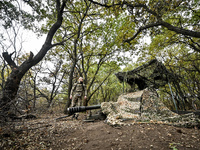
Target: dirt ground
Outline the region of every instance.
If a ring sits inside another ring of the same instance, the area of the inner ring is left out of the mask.
[[[58,121],[54,121],[57,116],[42,116],[38,119],[19,122],[19,121],[15,123],[14,132],[10,132],[4,127],[0,128],[0,149],[26,149],[35,150],[39,149],[46,150],[69,150],[73,149],[80,150],[139,150],[151,150],[165,150],[169,149],[178,150],[200,150],[200,131],[197,127],[193,128],[181,128],[162,124],[154,123],[138,123],[133,125],[121,126],[110,126],[103,121],[87,122],[82,121],[84,117],[82,113],[77,121],[70,118],[66,118]]]

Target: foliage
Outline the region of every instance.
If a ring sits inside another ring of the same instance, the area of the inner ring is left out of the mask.
[[[56,40],[59,41],[62,39],[67,39],[64,46],[53,51],[50,53],[59,59],[65,58],[64,61],[65,66],[75,66],[74,70],[67,69],[73,72],[73,78],[66,79],[65,83],[70,83],[70,81],[76,82],[78,76],[83,76],[87,85],[87,89],[89,94],[88,99],[86,103],[88,103],[94,94],[103,86],[109,76],[116,71],[116,68],[127,61],[126,57],[121,57],[119,54],[123,51],[128,50],[119,49],[116,45],[117,42],[120,48],[121,38],[116,37],[120,29],[117,25],[123,17],[118,18],[111,15],[105,18],[104,12],[101,13],[101,8],[96,9],[97,7],[85,1],[75,2],[75,3],[68,2],[68,9],[65,15],[63,25],[60,30],[56,36]],[[47,25],[51,25],[53,19],[49,18]],[[65,91],[70,92],[70,86],[66,87]],[[48,27],[42,29],[47,32]]]
[[[1,14],[0,16],[0,20],[2,20],[2,25],[4,28],[8,28],[12,27],[14,22],[20,23],[22,25],[26,28],[32,28],[33,30],[34,25],[35,25],[35,28],[37,24],[35,21],[39,21],[43,20],[48,14],[48,6],[46,3],[42,3],[42,1],[38,0],[30,1],[24,0],[20,1],[16,0],[11,0],[13,1],[1,1],[0,4],[0,10]],[[35,23],[33,25],[34,21]],[[34,13],[31,12],[33,11]]]

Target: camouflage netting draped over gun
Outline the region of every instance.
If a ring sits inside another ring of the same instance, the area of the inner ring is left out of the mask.
[[[157,95],[156,91],[146,88],[146,89],[139,91],[122,95],[120,96],[119,97],[117,102],[105,102],[101,104],[102,112],[107,115],[107,119],[106,120],[108,124],[115,125],[120,125],[133,124],[137,122],[160,122],[172,125],[179,126],[188,127],[199,126],[200,124],[200,119],[193,113],[191,113],[183,115],[179,115],[171,111],[162,103]]]
[[[133,70],[126,72],[118,72],[116,75],[121,82],[125,82],[129,84],[133,90],[130,91],[136,91],[135,84],[137,84],[137,86],[140,91],[130,93],[122,95],[119,97],[117,102],[105,102],[101,104],[102,112],[108,116],[106,121],[110,124],[114,125],[119,124],[125,124],[139,122],[145,122],[154,121],[152,122],[160,121],[164,123],[169,124],[180,126],[188,126],[186,127],[195,126],[199,125],[200,121],[198,117],[193,113],[188,114],[184,115],[179,115],[171,111],[163,104],[159,98],[155,89],[157,89],[162,86],[172,81],[176,87],[179,87],[176,76],[169,72],[163,64],[155,59]]]

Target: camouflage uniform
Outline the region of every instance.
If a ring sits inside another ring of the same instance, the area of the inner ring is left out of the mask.
[[[85,96],[87,96],[87,92],[86,85],[82,83],[78,82],[77,83],[76,82],[72,88],[70,95],[72,95],[74,91],[74,95],[72,99],[72,105],[70,106],[74,107],[77,106],[81,106],[82,104],[83,93],[85,93]]]

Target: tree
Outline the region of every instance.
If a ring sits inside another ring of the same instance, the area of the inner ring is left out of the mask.
[[[127,0],[111,1],[104,1],[104,3],[100,3],[99,1],[89,0],[91,2],[102,7],[107,8],[116,13],[123,10],[127,15],[131,17],[131,19],[126,21],[125,25],[130,24],[130,22],[134,22],[134,26],[128,27],[127,32],[132,32],[132,37],[130,33],[124,36],[123,42],[127,43],[134,44],[134,40],[138,40],[142,36],[141,33],[143,33],[143,36],[148,33],[151,36],[161,34],[167,30],[172,31],[174,35],[178,36],[177,40],[175,41],[186,45],[190,47],[195,51],[200,52],[200,47],[198,43],[200,37],[199,26],[200,28],[199,21],[200,13],[198,7],[200,2],[195,0],[190,1],[186,1],[174,0],[175,1],[167,0],[163,1],[159,0],[152,0],[148,1],[144,0],[131,1]],[[133,28],[134,32],[131,31]]]
[[[16,24],[17,23],[13,23],[13,26],[11,28],[7,29],[2,28],[0,35],[1,35],[1,40],[0,44],[2,52],[12,51],[14,55],[13,60],[15,60],[16,61],[22,53],[23,43],[24,42],[22,38],[21,37],[20,30],[21,32],[22,28],[21,26]],[[0,58],[1,57],[2,64],[1,65],[1,89],[3,89],[5,85],[6,78],[10,72],[11,71],[8,66],[5,60],[1,54]]]
[[[63,81],[63,79],[66,74],[66,70],[63,70],[63,72],[61,72],[62,68],[62,64],[63,62],[61,59],[59,62],[55,62],[54,67],[54,68],[49,69],[51,68],[47,67],[48,72],[46,73],[47,75],[43,72],[43,76],[42,79],[39,80],[39,83],[43,85],[40,87],[36,87],[36,92],[37,90],[41,97],[44,97],[47,101],[47,108],[50,108],[54,102],[55,97],[59,94],[59,90]],[[43,90],[45,88],[48,90]],[[50,62],[53,63],[53,61]],[[45,86],[46,84],[46,88]]]
[[[7,53],[9,52],[4,52],[3,55],[4,58],[6,62],[7,62],[11,69],[12,70],[8,77],[3,90],[3,94],[1,100],[0,106],[2,115],[6,115],[8,113],[9,109],[10,108],[8,104],[14,100],[18,90],[20,82],[22,78],[29,69],[33,66],[40,62],[49,50],[54,47],[58,45],[62,45],[64,41],[62,41],[58,43],[52,44],[53,37],[56,32],[60,27],[62,23],[63,19],[63,14],[66,2],[66,1],[60,2],[62,1],[57,0],[56,3],[57,20],[56,21],[50,28],[46,38],[45,42],[39,52],[38,52],[34,57],[32,52],[30,52],[30,55],[28,59],[22,63],[23,64],[18,65],[13,61],[12,57],[13,53],[11,54]]]
[[[12,52],[14,56],[13,57],[12,59],[18,64],[19,64],[21,60],[25,60],[25,55],[23,55],[20,59],[20,55],[24,54],[23,53],[23,43],[24,43],[22,31],[22,26],[18,24],[15,22],[13,22],[13,26],[9,28],[2,28],[1,33],[1,45],[2,52],[8,52],[8,51]],[[1,67],[1,76],[0,81],[1,85],[0,90],[1,88],[1,94],[0,94],[2,97],[4,86],[5,88],[6,79],[9,75],[11,71],[11,70],[5,60],[1,54],[0,58],[1,56],[2,63],[0,69]],[[12,104],[11,102],[13,112],[19,112],[16,105],[19,101],[15,100],[17,101],[12,101]],[[17,95],[17,99],[23,100],[23,98],[22,94],[21,96]],[[27,85],[23,88],[26,89]],[[21,81],[24,82],[24,81],[26,80]],[[24,95],[27,96],[27,94]],[[25,102],[23,101],[24,103],[25,105]],[[19,92],[20,94],[20,91]]]

